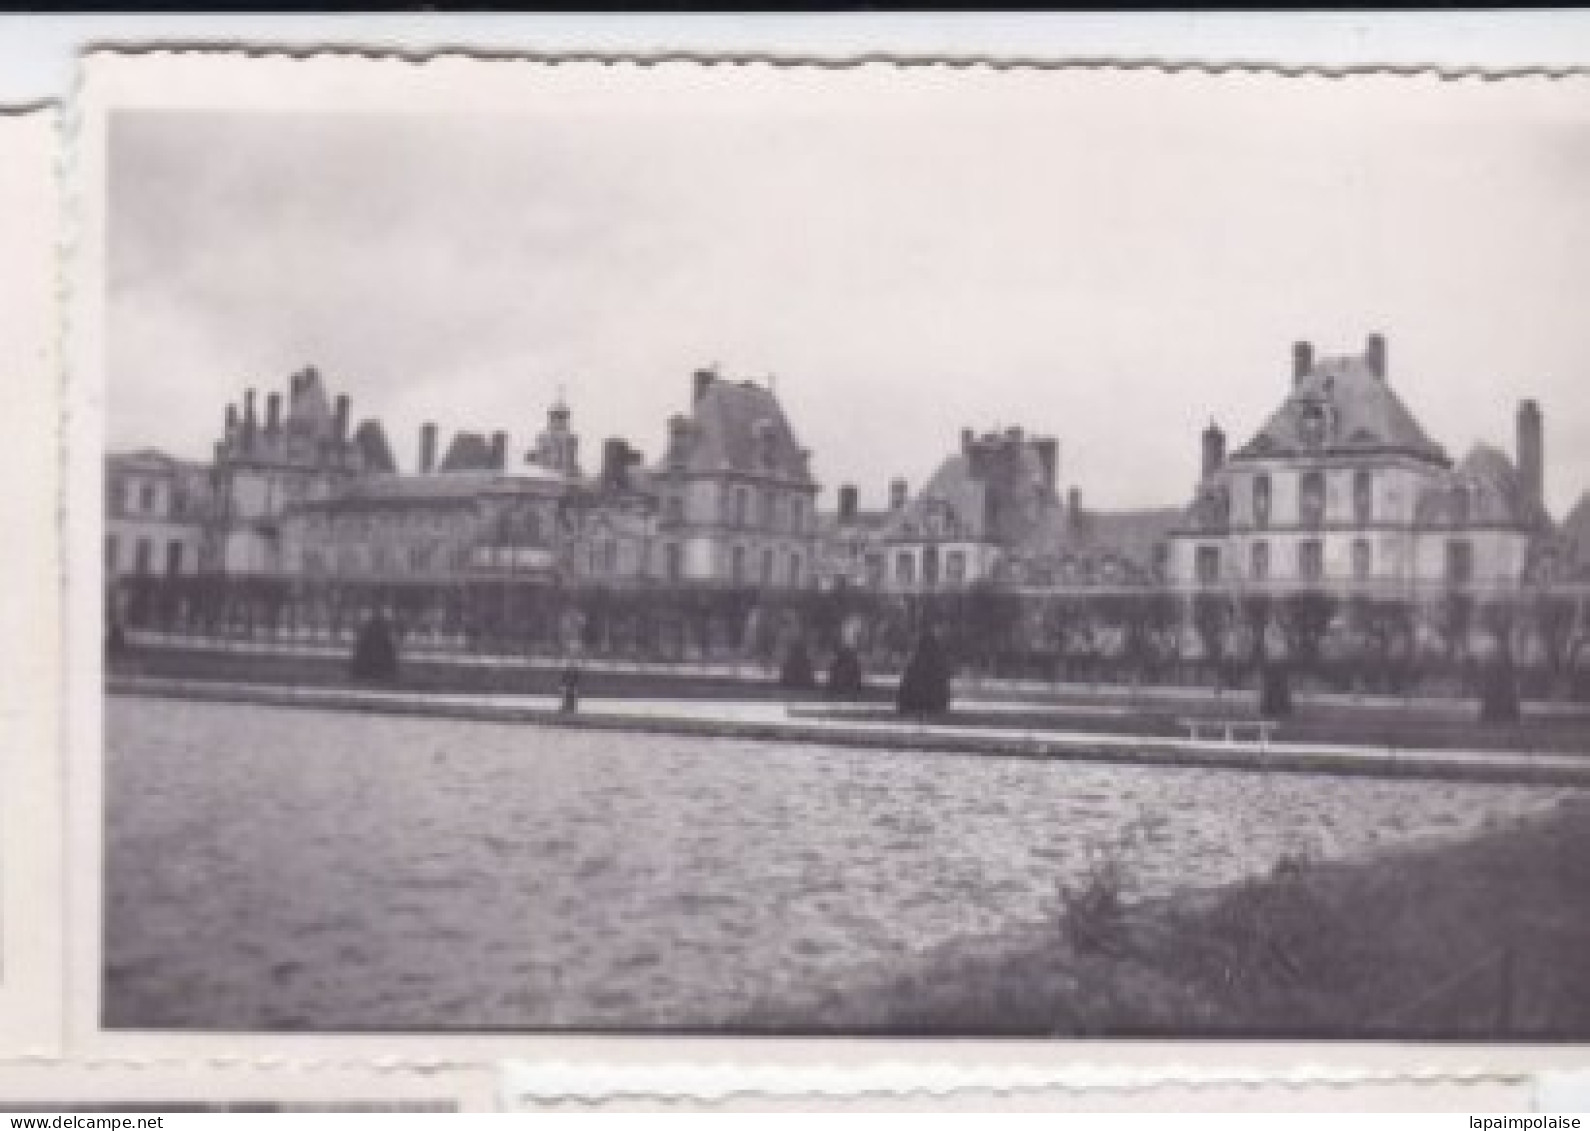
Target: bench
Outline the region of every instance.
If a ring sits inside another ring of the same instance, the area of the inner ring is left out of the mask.
[[[1212,739],[1222,739],[1230,745],[1245,739],[1257,743],[1261,749],[1268,747],[1277,724],[1274,720],[1244,718],[1240,719],[1224,718],[1184,718],[1179,721],[1191,740]]]

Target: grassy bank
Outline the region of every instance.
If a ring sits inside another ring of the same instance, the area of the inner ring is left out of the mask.
[[[1108,1036],[1212,1035],[1228,1037],[1585,1040],[1590,1032],[1590,801],[1576,799],[1546,818],[1446,844],[1349,864],[1286,860],[1270,875],[1219,890],[1136,904],[1125,900],[1130,865],[1117,856],[1103,862],[1088,882],[1061,891],[1054,920],[993,941],[957,944],[925,955],[911,973],[868,986],[837,990],[800,1007],[768,1006],[748,1020],[753,1028],[864,1033]]]

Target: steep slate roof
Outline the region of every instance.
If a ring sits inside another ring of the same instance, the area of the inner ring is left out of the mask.
[[[1427,436],[1386,380],[1376,376],[1361,357],[1319,358],[1309,374],[1296,383],[1283,403],[1248,443],[1233,454],[1233,459],[1248,459],[1309,453],[1340,454],[1392,451],[1446,466],[1449,461],[1444,450]],[[1336,426],[1322,447],[1311,449],[1304,442],[1300,426],[1307,407],[1320,402],[1334,411]]]
[[[364,466],[368,471],[378,473],[392,473],[396,471],[396,464],[383,428],[380,423],[374,420],[367,420],[360,424],[354,435],[354,442],[363,456]]]
[[[491,446],[488,440],[478,432],[458,432],[453,438],[439,468],[440,472],[495,471],[495,466]]]
[[[990,436],[981,442],[998,445],[981,457],[979,468],[965,451],[948,456],[902,511],[888,517],[884,525],[884,536],[895,540],[916,540],[924,536],[923,523],[928,512],[937,502],[947,506],[956,523],[956,529],[937,536],[949,540],[979,541],[1011,546],[1030,542],[1059,511],[1058,499],[1044,487],[1044,467],[1031,441],[1003,441]]]
[[[771,475],[812,484],[808,461],[778,401],[771,391],[755,383],[712,379],[692,405],[688,434],[690,438],[684,465],[688,470],[708,473],[728,470]],[[657,470],[667,470],[667,456]],[[764,451],[772,459],[764,461]]]
[[[1468,518],[1463,526],[1544,526],[1548,521],[1542,509],[1528,498],[1516,467],[1506,454],[1489,444],[1476,444],[1452,471],[1444,483],[1425,488],[1416,501],[1416,521],[1423,525],[1458,526],[1455,495],[1465,493]]]
[[[327,510],[399,507],[469,507],[484,498],[527,494],[541,496],[564,482],[560,476],[549,474],[508,474],[491,471],[463,471],[444,475],[388,473],[364,475],[349,481],[331,498],[304,502],[297,507],[304,510]]]
[[[1590,491],[1586,491],[1579,499],[1563,520],[1558,529],[1558,537],[1567,554],[1569,561],[1581,567],[1590,567]]]
[[[1165,543],[1171,530],[1181,521],[1182,510],[1174,507],[1115,511],[1084,511],[1067,515],[1057,545],[1059,552],[1076,554],[1103,553],[1116,555],[1147,571],[1155,567],[1157,548]]]

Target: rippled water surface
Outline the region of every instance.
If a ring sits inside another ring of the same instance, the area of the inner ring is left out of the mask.
[[[1058,882],[1079,875],[1092,854],[1137,828],[1131,852],[1143,896],[1267,870],[1281,853],[1300,850],[1349,857],[1429,835],[1454,835],[1551,805],[1564,790],[1054,762],[612,733],[115,697],[107,703],[106,1023],[114,1026],[232,1028],[706,1028],[730,1023],[756,1000],[803,994],[848,977],[897,969],[917,952],[962,935],[985,934],[1050,915]]]

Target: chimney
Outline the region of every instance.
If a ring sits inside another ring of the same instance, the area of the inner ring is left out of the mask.
[[[339,444],[347,441],[349,434],[349,421],[350,401],[348,395],[343,394],[336,397],[334,412],[334,438]]]
[[[1368,336],[1366,340],[1364,359],[1366,366],[1375,377],[1382,381],[1387,380],[1387,343],[1384,335],[1376,333]]]
[[[852,484],[845,484],[840,487],[838,493],[838,517],[840,522],[847,523],[855,519],[857,511],[858,494],[856,486]]]
[[[693,403],[700,401],[716,378],[715,372],[709,369],[699,369],[693,375]]]
[[[1043,485],[1048,492],[1053,493],[1057,490],[1058,456],[1058,440],[1052,437],[1043,437],[1033,441],[1041,467]]]
[[[236,434],[239,424],[239,417],[237,408],[235,404],[228,404],[225,416],[225,435],[229,438]]]
[[[1219,469],[1225,463],[1225,435],[1215,422],[1211,422],[1202,435],[1202,475],[1206,478]]]
[[[1080,515],[1082,510],[1082,501],[1080,488],[1073,486],[1068,490],[1067,505],[1067,509],[1074,515]]]
[[[899,511],[905,507],[908,496],[908,485],[906,479],[897,477],[890,482],[890,511]]]
[[[1314,360],[1314,353],[1312,344],[1306,341],[1296,341],[1292,346],[1294,387],[1299,384],[1312,372]]]
[[[1536,401],[1529,399],[1521,402],[1517,411],[1517,462],[1521,486],[1526,500],[1537,514],[1544,508],[1544,453],[1542,413]]]
[[[421,426],[420,435],[419,470],[421,474],[431,474],[435,469],[436,453],[438,432],[436,423],[427,422]]]
[[[257,429],[256,400],[256,393],[254,389],[249,389],[245,392],[244,405],[243,432],[243,442],[245,450],[253,449],[255,434]]]
[[[609,488],[621,489],[628,486],[628,469],[630,461],[630,450],[628,444],[621,438],[609,438],[603,443],[602,464],[600,477],[603,484]]]
[[[969,452],[975,441],[975,435],[973,429],[967,427],[963,427],[960,434],[961,438],[961,449],[964,454]]]
[[[492,469],[500,471],[506,468],[507,432],[499,430],[491,434],[490,459]]]

